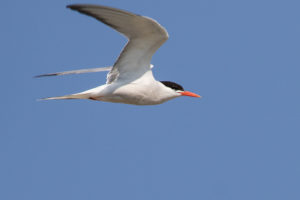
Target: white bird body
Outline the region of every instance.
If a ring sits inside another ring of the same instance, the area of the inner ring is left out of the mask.
[[[102,101],[106,102],[121,103],[139,105],[152,105],[159,104],[177,97],[181,96],[181,93],[176,93],[171,89],[165,86],[161,83],[152,78],[152,71],[149,71],[140,78],[129,83],[125,83],[121,81],[117,81],[112,83],[99,86],[76,94],[68,95],[60,97],[53,97],[47,98],[48,100],[53,99],[88,99]]]
[[[104,6],[88,5],[71,5],[67,7],[93,17],[113,28],[124,35],[128,38],[128,42],[122,51],[118,59],[112,67],[77,70],[41,75],[37,77],[45,76],[102,71],[110,70],[107,76],[106,84],[98,87],[74,94],[57,97],[44,98],[45,100],[56,99],[88,99],[109,102],[142,105],[152,105],[159,104],[171,99],[181,96],[201,97],[199,95],[186,91],[179,85],[175,83],[167,81],[156,81],[152,73],[152,69],[153,65],[150,64],[153,55],[156,51],[168,38],[168,32],[157,22],[150,18],[133,14],[129,12]]]

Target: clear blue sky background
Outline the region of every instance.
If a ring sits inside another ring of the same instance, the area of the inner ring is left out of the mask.
[[[299,92],[300,82],[300,22],[299,1],[256,0],[248,1],[229,0],[169,1],[154,0],[76,1],[55,0],[51,1],[29,0],[7,0],[1,2],[0,23],[1,108],[0,145],[0,200],[80,200],[84,199],[95,200],[167,200],[197,200],[202,199],[255,200],[277,199],[300,200],[300,195],[300,135],[300,96]],[[134,106],[81,100],[67,101],[35,101],[42,97],[61,95],[77,92],[105,83],[106,73],[98,73],[39,79],[32,79],[35,74],[111,65],[117,57],[126,40],[116,32],[91,18],[64,8],[72,3],[94,3],[117,7],[154,18],[167,28],[170,38],[153,57],[154,73],[158,80],[169,80],[181,83],[186,89],[201,94],[203,98],[179,98],[158,106]]]

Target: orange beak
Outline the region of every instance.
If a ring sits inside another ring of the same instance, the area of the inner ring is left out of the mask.
[[[196,97],[200,98],[201,96],[191,92],[187,91],[182,91],[184,92],[180,92],[182,96],[185,96]]]

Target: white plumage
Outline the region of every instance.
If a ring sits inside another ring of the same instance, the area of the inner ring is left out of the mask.
[[[111,102],[141,105],[150,105],[159,104],[171,99],[181,96],[186,96],[201,97],[191,92],[184,91],[180,85],[172,82],[160,82],[155,80],[153,76],[150,63],[153,55],[156,51],[168,38],[168,34],[164,27],[154,20],[150,18],[138,15],[125,11],[105,6],[76,4],[67,6],[68,8],[93,17],[116,30],[128,38],[128,42],[122,51],[117,60],[112,67],[77,70],[41,75],[37,77],[43,76],[60,75],[78,73],[83,73],[110,70],[107,76],[106,84],[83,92],[59,97],[55,97],[45,98],[45,100],[56,99],[88,99]]]

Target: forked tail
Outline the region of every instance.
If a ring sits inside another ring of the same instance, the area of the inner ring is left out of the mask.
[[[39,99],[40,100],[53,100],[68,99],[88,99],[92,96],[88,93],[78,93],[76,94],[67,95],[63,96],[51,97]]]

